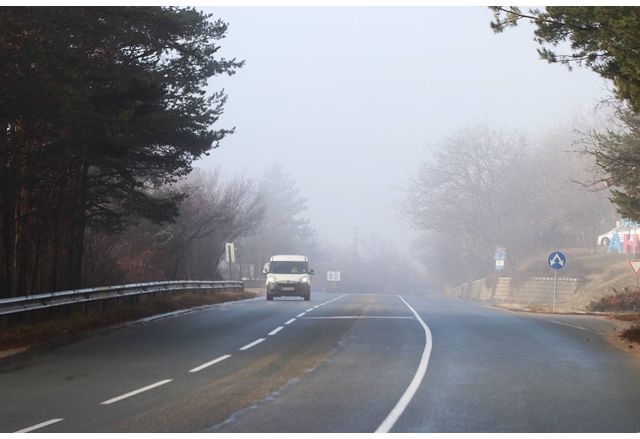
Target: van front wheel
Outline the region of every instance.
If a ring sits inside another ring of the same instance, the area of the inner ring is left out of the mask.
[[[311,300],[310,299],[310,294],[308,294],[304,296],[304,300],[307,301]]]

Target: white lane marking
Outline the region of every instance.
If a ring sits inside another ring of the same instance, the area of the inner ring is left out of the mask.
[[[189,373],[194,373],[213,365],[218,363],[231,357],[231,355],[224,355],[213,360],[196,367],[190,370]]]
[[[242,351],[249,349],[265,341],[265,338],[260,338],[240,348],[239,350]]]
[[[422,381],[428,366],[432,345],[432,336],[429,328],[416,311],[399,295],[399,297],[412,312],[422,327],[425,333],[425,345],[418,368],[411,382],[395,406],[375,432],[378,433],[387,433],[391,430],[398,419],[407,407]]]
[[[144,387],[113,398],[99,403],[102,405],[108,405],[122,400],[136,395],[171,382],[173,379],[166,379]]]
[[[305,311],[306,312],[310,312],[314,309],[312,308],[310,308]]]
[[[269,337],[270,336],[274,335],[279,332],[279,331],[283,329],[283,326],[280,326],[268,333]]]
[[[549,319],[543,319],[560,325],[561,325],[589,332],[592,332],[587,328],[586,328],[579,326],[561,322],[555,320]],[[503,308],[493,306],[489,305],[485,305],[486,307],[491,308],[497,310],[509,312],[511,313],[523,315],[523,311],[515,311]]]
[[[414,317],[410,316],[374,316],[364,315],[360,316],[356,315],[346,315],[344,316],[330,316],[308,317],[303,318],[306,319],[405,319],[414,320]]]
[[[59,422],[63,420],[63,418],[55,418],[32,426],[16,431],[16,433],[27,433]]]
[[[317,309],[318,307],[318,305],[317,305],[312,308],[313,309]]]
[[[299,318],[305,315],[306,313],[307,312],[303,312],[299,314],[295,317],[298,318]]]
[[[292,323],[297,319],[295,318],[293,318],[291,319],[286,322],[285,321],[285,325],[288,325]]]
[[[589,331],[588,329],[580,326],[574,325],[569,324],[553,320],[549,319],[548,320],[548,321],[561,325],[578,329],[590,332]]]

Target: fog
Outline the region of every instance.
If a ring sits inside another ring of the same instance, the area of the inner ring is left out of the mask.
[[[272,163],[279,163],[295,179],[301,195],[307,199],[307,216],[321,241],[340,245],[350,241],[355,229],[360,235],[375,234],[393,242],[403,253],[417,234],[397,206],[421,163],[428,157],[425,150],[464,125],[478,122],[531,135],[579,116],[590,115],[597,102],[608,95],[605,82],[590,70],[578,68],[571,72],[561,65],[550,65],[538,58],[532,28],[525,23],[505,34],[494,35],[489,26],[491,12],[483,7],[359,8],[342,7],[252,8],[213,7],[202,8],[229,23],[228,37],[222,42],[222,56],[247,60],[235,76],[213,78],[211,90],[224,88],[229,98],[218,127],[236,127],[236,132],[223,141],[222,146],[194,165],[204,169],[219,167],[225,175],[241,174],[258,177]]]

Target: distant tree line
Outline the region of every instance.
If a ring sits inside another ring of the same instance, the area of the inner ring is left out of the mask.
[[[491,26],[495,32],[501,32],[523,20],[531,22],[535,27],[535,39],[539,45],[538,52],[543,59],[551,63],[561,63],[571,68],[576,65],[589,68],[612,83],[615,98],[611,103],[617,116],[617,123],[604,130],[593,130],[584,136],[585,151],[594,156],[600,174],[593,182],[595,187],[606,186],[611,194],[611,200],[616,206],[621,216],[640,221],[640,115],[640,58],[637,53],[640,46],[640,8],[636,6],[552,6],[525,10],[515,6],[508,7],[496,6],[491,8],[495,14]],[[558,52],[558,46],[567,48],[567,53]]]
[[[531,144],[521,135],[480,124],[462,128],[431,149],[428,157],[418,170],[404,204],[404,209],[410,220],[424,234],[415,248],[430,271],[430,278],[441,285],[452,284],[484,277],[494,271],[494,254],[497,247],[505,247],[507,251],[505,274],[518,270],[527,258],[543,250],[561,247],[585,247],[595,250],[597,235],[611,228],[616,214],[606,192],[590,189],[595,159],[576,150],[576,132],[560,128],[541,137]]]
[[[174,277],[188,270],[196,270],[197,260],[176,259],[176,247],[185,252],[212,229],[214,223],[228,225],[228,217],[237,218],[239,210],[247,213],[247,224],[231,227],[237,234],[250,225],[260,209],[252,209],[248,183],[239,180],[221,188],[216,181],[190,192],[191,200],[183,204],[182,221],[175,222],[187,188],[174,185],[191,171],[192,162],[217,146],[231,130],[213,128],[221,113],[227,96],[222,92],[206,94],[207,80],[216,75],[234,73],[243,63],[218,56],[218,43],[225,35],[228,25],[192,8],[158,7],[0,7],[0,126],[0,297],[80,287],[87,284],[82,275],[97,269],[98,261],[91,259],[88,266],[85,248],[94,256],[96,247],[103,250],[111,234],[124,231],[135,223],[144,222],[150,235],[167,249],[167,274]],[[197,203],[198,196],[211,202],[204,207]]]
[[[461,130],[438,146],[418,172],[405,204],[405,210],[417,228],[425,232],[419,248],[427,265],[440,283],[460,282],[484,276],[493,271],[493,253],[497,245],[507,247],[507,269],[515,269],[532,252],[552,246],[595,246],[597,234],[612,226],[615,216],[640,221],[640,67],[638,51],[640,39],[640,7],[580,6],[554,6],[526,9],[515,6],[494,6],[491,27],[498,34],[524,20],[532,23],[540,57],[550,63],[564,64],[570,69],[576,66],[587,67],[612,83],[614,98],[608,101],[616,119],[603,128],[586,128],[579,131],[559,130],[529,145],[519,136],[481,126]]]

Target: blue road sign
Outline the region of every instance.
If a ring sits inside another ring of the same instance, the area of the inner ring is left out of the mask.
[[[496,247],[495,258],[495,260],[504,260],[506,256],[506,249],[502,247]]]
[[[551,268],[555,270],[563,269],[566,263],[566,258],[564,254],[558,251],[556,251],[551,253],[548,257],[548,263]]]

